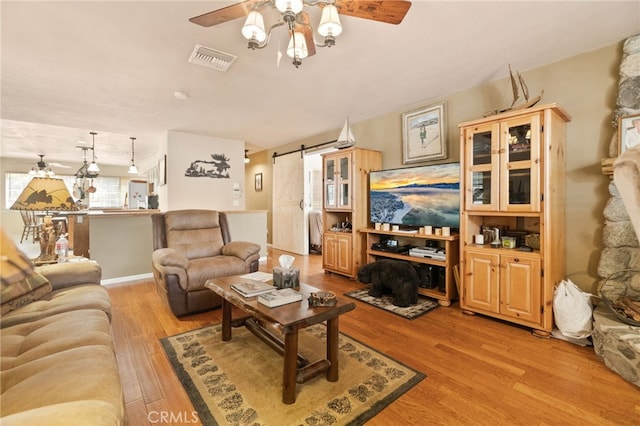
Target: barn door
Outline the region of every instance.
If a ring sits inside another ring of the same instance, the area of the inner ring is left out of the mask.
[[[299,152],[276,157],[273,171],[273,222],[272,226],[273,232],[272,244],[274,248],[304,255],[309,254],[309,231],[305,213],[304,196],[305,182],[304,161]]]

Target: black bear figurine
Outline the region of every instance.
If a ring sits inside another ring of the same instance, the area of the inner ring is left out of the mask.
[[[370,288],[368,294],[373,297],[380,297],[384,294],[393,294],[392,304],[401,307],[407,307],[413,304],[417,303],[418,293],[419,277],[413,266],[409,262],[389,259],[382,259],[375,262],[362,266],[358,273],[358,279],[360,282],[370,284]]]

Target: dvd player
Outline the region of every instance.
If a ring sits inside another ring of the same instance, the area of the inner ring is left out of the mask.
[[[373,244],[372,249],[384,252],[394,253],[398,254],[399,253],[405,253],[409,252],[412,246],[411,245],[393,246],[387,246],[377,245]]]
[[[446,255],[445,250],[446,249],[442,248],[420,247],[416,247],[409,250],[409,255],[413,257],[428,258],[439,260],[446,260]]]

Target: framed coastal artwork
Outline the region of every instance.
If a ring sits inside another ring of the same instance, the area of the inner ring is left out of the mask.
[[[618,132],[619,137],[618,142],[618,155],[620,155],[626,150],[635,146],[640,145],[640,114],[635,115],[630,115],[619,117]]]
[[[445,159],[447,158],[446,111],[446,102],[441,102],[413,111],[402,114],[403,132],[403,164],[427,161]]]
[[[255,191],[262,191],[263,187],[262,182],[262,173],[258,173],[254,175],[254,187]]]

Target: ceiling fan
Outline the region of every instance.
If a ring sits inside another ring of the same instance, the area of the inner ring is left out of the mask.
[[[286,24],[291,40],[287,49],[287,55],[293,58],[293,63],[296,68],[301,64],[301,59],[314,55],[317,47],[330,47],[335,45],[335,37],[341,33],[342,29],[338,15],[357,17],[396,25],[402,22],[411,5],[411,1],[401,0],[385,0],[379,1],[357,0],[247,0],[191,18],[190,22],[206,27],[213,26],[247,16],[242,33],[248,41],[248,48],[253,50],[264,48],[268,43],[273,29]],[[313,32],[308,13],[303,10],[304,6],[318,6],[322,8],[322,16],[317,32],[324,37],[324,42],[319,44],[315,42]],[[264,18],[260,12],[267,9],[277,9],[280,13],[280,19],[267,30],[264,26]]]
[[[37,167],[33,167],[29,172],[29,175],[35,175],[37,174],[42,175],[51,176],[55,174],[51,169],[51,167],[70,168],[70,166],[65,165],[58,163],[53,162],[45,163],[44,160],[44,154],[37,154],[41,159],[35,163]]]

